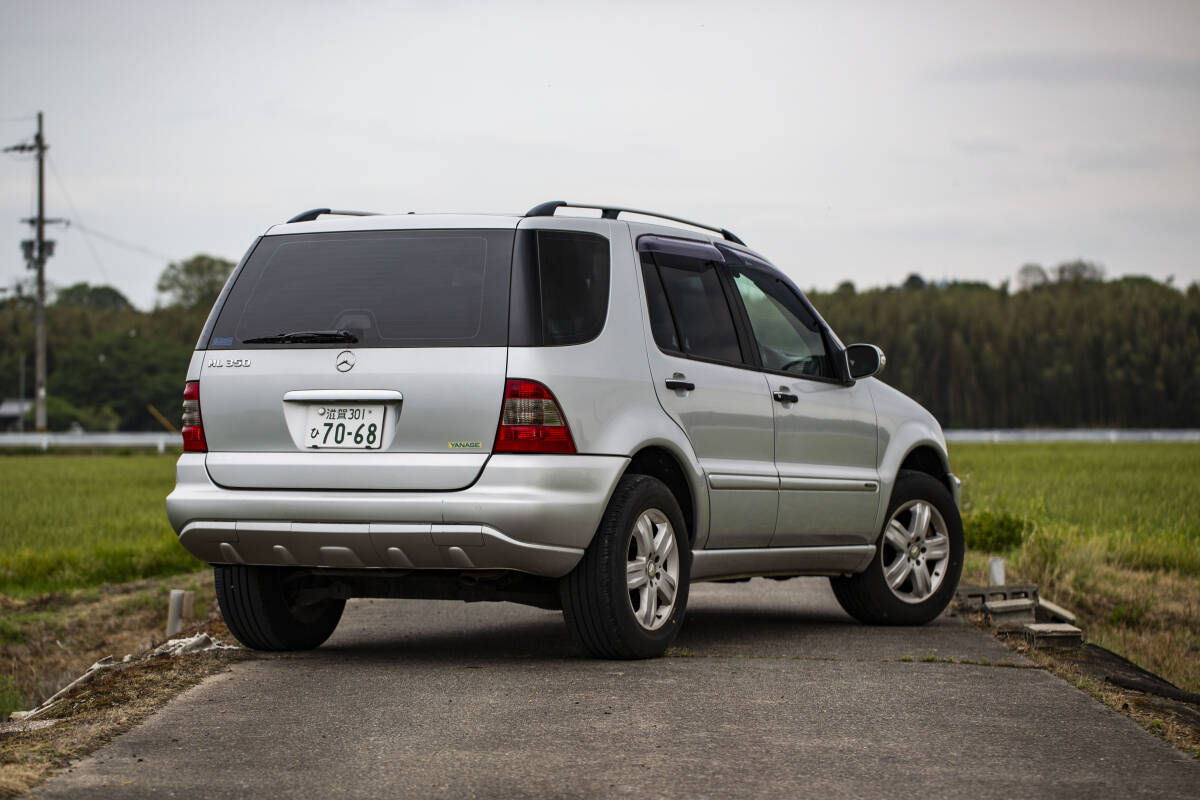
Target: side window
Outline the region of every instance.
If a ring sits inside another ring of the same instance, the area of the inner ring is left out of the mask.
[[[648,304],[648,308],[654,340],[661,350],[677,353],[682,352],[665,294],[657,269],[649,256],[643,256],[642,269]]]
[[[610,244],[607,238],[595,234],[573,231],[543,230],[518,230],[512,251],[512,270],[511,291],[508,307],[508,345],[515,347],[534,347],[582,344],[597,337],[603,328],[608,310],[610,278]]]
[[[760,354],[764,369],[808,377],[834,378],[834,373],[818,321],[786,284],[769,273],[735,267],[731,270],[734,281],[748,315]]]
[[[700,358],[742,364],[743,359],[730,309],[714,262],[660,252],[655,254],[643,253],[642,259],[652,324],[656,342],[663,350],[671,350]]]
[[[537,233],[537,259],[543,344],[548,345],[563,345],[583,343],[595,338],[602,330],[607,312],[609,291],[609,242],[605,238],[590,234],[542,230]]]

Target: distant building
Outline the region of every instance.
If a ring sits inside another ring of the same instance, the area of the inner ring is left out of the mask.
[[[21,418],[33,407],[33,399],[23,400],[9,398],[0,402],[0,431],[16,431],[20,429]]]

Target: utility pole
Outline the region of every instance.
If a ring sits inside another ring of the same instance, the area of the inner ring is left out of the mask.
[[[37,432],[44,432],[47,426],[46,409],[46,337],[45,314],[45,263],[53,255],[55,242],[44,237],[46,224],[64,223],[63,219],[49,219],[45,218],[44,181],[46,146],[43,131],[43,114],[39,111],[37,115],[37,132],[32,144],[24,143],[4,148],[4,152],[35,152],[37,162],[37,217],[23,220],[35,228],[35,239],[21,242],[28,269],[36,269],[35,356],[35,427]]]

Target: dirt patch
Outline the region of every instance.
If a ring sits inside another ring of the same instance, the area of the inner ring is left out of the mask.
[[[0,726],[0,797],[17,796],[135,725],[173,697],[236,660],[253,657],[244,650],[216,650],[178,655],[150,655],[153,649],[164,642],[168,591],[173,588],[196,591],[196,619],[186,623],[180,637],[205,633],[222,642],[235,643],[218,612],[208,570],[192,574],[23,599],[0,596],[0,705],[4,706],[0,722],[8,723],[9,711],[32,709],[83,674],[94,663],[110,655],[117,663],[86,683],[73,688],[35,719]],[[130,662],[121,661],[126,654],[134,654]]]
[[[233,641],[230,633],[219,624],[210,570],[195,573],[26,598],[13,598],[0,595],[0,719],[7,719],[10,711],[32,709],[78,676],[102,657],[141,653],[164,641],[168,591],[173,588],[195,591],[195,619],[188,626],[193,628],[217,617],[214,635],[223,641]]]
[[[1109,564],[1089,562],[1087,580],[1071,584],[1047,585],[1037,574],[1020,571],[1017,565],[1010,565],[1009,581],[1038,583],[1041,596],[1067,606],[1077,614],[1088,641],[1120,654],[1188,692],[1200,693],[1200,581],[1196,577],[1165,571],[1138,570]],[[962,582],[987,583],[986,558],[979,554],[969,554],[969,569],[964,568]]]
[[[251,657],[245,650],[212,650],[179,656],[156,656],[119,665],[72,691],[36,722],[58,721],[51,725],[0,734],[0,797],[15,797],[136,725],[176,695],[211,675],[225,670],[232,661]]]

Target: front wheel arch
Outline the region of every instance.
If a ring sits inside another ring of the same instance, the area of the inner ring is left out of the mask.
[[[876,551],[866,569],[857,574],[830,578],[831,586],[842,608],[853,617],[867,624],[902,625],[924,624],[942,614],[954,595],[962,569],[965,547],[961,518],[949,489],[937,479],[923,472],[905,470],[898,475],[876,545]],[[895,522],[914,533],[919,530],[930,530],[906,515],[920,504],[928,505],[940,518],[943,526],[931,525],[946,547],[945,570],[939,581],[926,592],[903,571],[905,563],[899,556],[902,542],[905,550],[916,545],[907,564],[915,569],[931,548],[922,549],[928,535],[890,538],[889,529]]]

